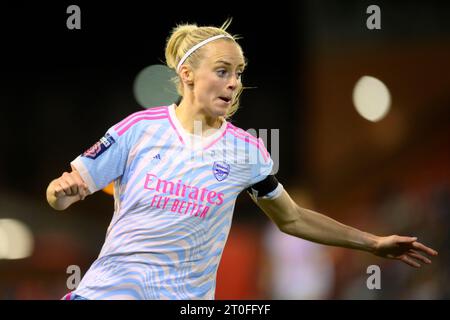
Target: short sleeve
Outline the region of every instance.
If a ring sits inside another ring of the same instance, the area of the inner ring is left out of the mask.
[[[252,185],[261,181],[265,178],[272,173],[273,165],[273,161],[263,142],[261,138],[258,138],[257,143],[254,147],[250,153],[250,162],[252,165],[252,171],[250,185]]]
[[[112,181],[123,175],[128,157],[130,147],[129,136],[132,132],[119,136],[112,126],[99,141],[71,162],[72,167],[76,168],[87,185],[91,193],[95,192],[106,187]]]

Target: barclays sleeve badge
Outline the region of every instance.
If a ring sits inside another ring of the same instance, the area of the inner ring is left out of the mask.
[[[96,143],[82,154],[83,157],[86,157],[91,159],[95,159],[99,156],[105,151],[115,142],[114,138],[107,133],[107,134],[103,137]]]
[[[215,161],[212,168],[214,176],[218,181],[222,181],[224,180],[228,177],[230,170],[230,165],[227,163],[223,161]]]

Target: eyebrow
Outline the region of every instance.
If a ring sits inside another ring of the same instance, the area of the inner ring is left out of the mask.
[[[229,62],[222,60],[218,60],[214,63],[219,64],[221,63],[224,64],[228,66],[230,66],[233,65]],[[244,67],[247,65],[244,63],[242,63],[237,66],[239,67]]]

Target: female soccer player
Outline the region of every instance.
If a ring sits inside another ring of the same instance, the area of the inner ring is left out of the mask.
[[[71,162],[72,172],[66,172],[50,183],[47,189],[47,201],[54,209],[61,210],[114,182],[114,213],[100,254],[85,275],[76,290],[65,298],[74,299],[214,299],[217,269],[230,228],[235,201],[240,192],[246,189],[258,206],[269,216],[282,232],[318,243],[367,251],[382,257],[398,259],[413,267],[432,262],[421,253],[433,256],[438,253],[416,241],[414,237],[392,235],[383,237],[373,235],[342,224],[322,214],[303,208],[296,204],[271,172],[273,163],[261,140],[256,138],[228,122],[227,118],[236,111],[242,87],[241,76],[246,64],[241,47],[233,36],[226,31],[229,23],[225,23],[221,28],[180,25],[174,29],[166,44],[166,64],[177,72],[177,88],[182,98],[179,104],[152,108],[132,114],[109,129],[99,142]]]

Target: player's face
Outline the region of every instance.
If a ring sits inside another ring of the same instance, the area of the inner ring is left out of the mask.
[[[203,108],[206,113],[213,117],[225,116],[232,105],[241,86],[241,76],[245,65],[243,55],[240,47],[231,41],[223,40],[219,40],[209,44],[204,47],[203,56],[199,66],[194,72],[194,98],[198,104]]]

